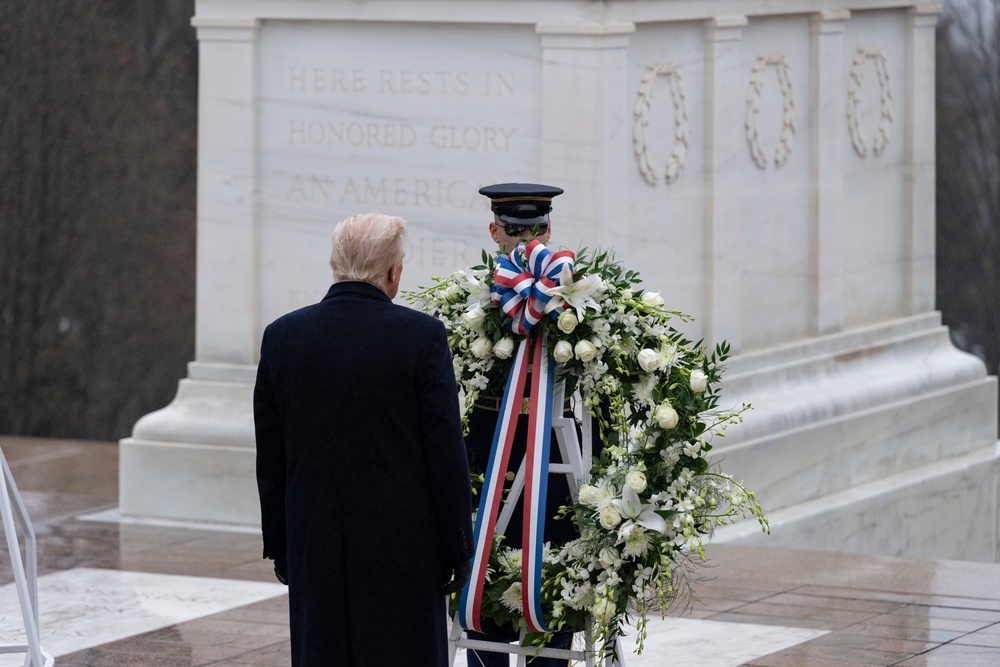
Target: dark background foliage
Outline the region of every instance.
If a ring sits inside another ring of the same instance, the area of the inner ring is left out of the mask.
[[[0,434],[113,439],[127,435],[138,417],[169,402],[193,352],[194,317],[197,48],[192,26],[193,0],[22,0],[0,3]]]
[[[1000,371],[1000,0],[976,0],[948,5],[939,22],[937,54],[937,305],[957,345],[985,360],[990,375]]]
[[[194,322],[197,45],[190,19],[194,12],[194,0],[21,0],[0,3],[0,433],[113,440],[128,435],[137,418],[169,403],[193,353]],[[982,358],[993,375],[1000,364],[1000,25],[1000,0],[978,0],[945,8],[938,33],[938,184],[937,302],[958,346]]]

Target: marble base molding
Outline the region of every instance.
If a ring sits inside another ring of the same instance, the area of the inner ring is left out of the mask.
[[[129,518],[164,519],[249,526],[259,525],[260,515],[256,486],[252,396],[256,367],[227,364],[201,364],[189,363],[189,378],[180,381],[176,397],[167,407],[143,417],[134,427],[132,437],[120,441],[119,482],[121,515]]]

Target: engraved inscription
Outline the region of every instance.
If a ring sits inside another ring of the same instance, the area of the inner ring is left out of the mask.
[[[470,90],[468,72],[431,71],[425,70],[415,72],[411,70],[384,70],[379,70],[379,80],[378,93],[404,94],[467,95]]]
[[[373,92],[384,95],[481,96],[495,98],[512,98],[515,93],[514,74],[499,72],[470,73],[466,71],[393,69],[381,69],[376,72],[368,72],[362,68],[308,67],[289,67],[287,77],[288,89],[293,92],[326,94],[357,93]]]
[[[303,146],[336,146],[394,148],[413,148],[421,137],[414,125],[406,123],[381,122],[306,121],[293,119],[289,121],[288,144]],[[517,128],[467,125],[433,125],[422,138],[425,143],[435,148],[455,150],[510,152]]]
[[[376,177],[349,177],[340,181],[330,175],[318,174],[297,174],[292,177],[285,199],[289,202],[331,202],[344,205],[365,206],[411,206],[415,207],[467,209],[482,203],[476,187],[463,180],[446,181],[441,179]]]
[[[417,143],[417,131],[412,125],[404,123],[380,122],[345,122],[289,120],[288,144],[293,145],[370,147],[397,148],[409,148]]]
[[[508,152],[511,146],[510,142],[516,132],[515,128],[466,126],[450,126],[438,125],[431,128],[429,135],[429,143],[436,148],[441,148],[463,150],[471,150],[482,149]]]
[[[337,68],[301,67],[291,67],[289,73],[289,87],[290,91],[313,92],[339,92],[362,93],[367,91],[363,69],[356,69],[346,70]]]
[[[469,265],[468,256],[468,245],[464,241],[457,239],[433,238],[421,238],[414,240],[408,238],[406,242],[406,262],[412,261],[421,266],[433,268],[447,268]]]

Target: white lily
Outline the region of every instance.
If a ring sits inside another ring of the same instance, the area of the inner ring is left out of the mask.
[[[665,520],[655,512],[656,504],[644,504],[635,490],[626,483],[622,490],[622,497],[613,501],[613,505],[626,520],[619,530],[619,534],[629,535],[633,526],[638,525],[648,529],[664,533],[668,530]]]
[[[490,302],[490,290],[485,278],[485,274],[475,271],[469,270],[463,274],[462,285],[467,294],[467,307],[471,307],[477,304],[484,305]]]
[[[604,284],[599,275],[585,276],[578,281],[574,282],[572,272],[568,264],[564,264],[559,274],[559,284],[550,288],[539,285],[539,289],[552,298],[546,303],[545,313],[551,312],[567,304],[574,309],[580,322],[584,321],[584,312],[588,308],[597,313],[601,313],[601,305],[595,300],[604,290]]]

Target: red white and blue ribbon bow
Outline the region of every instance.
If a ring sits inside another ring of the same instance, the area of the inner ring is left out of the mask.
[[[571,269],[575,254],[566,250],[553,253],[537,240],[533,240],[526,246],[522,243],[509,255],[500,255],[494,273],[494,283],[490,289],[492,301],[500,304],[502,309],[511,319],[505,326],[514,333],[524,335],[544,317],[548,303],[552,298],[547,290],[559,285],[559,276],[565,264]],[[554,318],[559,313],[552,312]]]
[[[486,473],[474,530],[475,554],[470,578],[461,593],[459,618],[463,628],[482,632],[481,607],[490,555],[504,489],[504,479],[508,466],[530,363],[532,367],[525,462],[522,547],[522,604],[527,627],[532,632],[548,632],[541,613],[541,582],[551,426],[554,360],[548,352],[544,331],[539,327],[521,341],[506,385]],[[545,315],[545,305],[551,298],[537,286],[552,287],[559,284],[558,277],[564,263],[572,267],[573,253],[566,251],[551,253],[539,241],[533,241],[526,247],[522,244],[508,257],[501,257],[495,272],[491,296],[512,319],[507,326],[515,333],[526,334]]]

